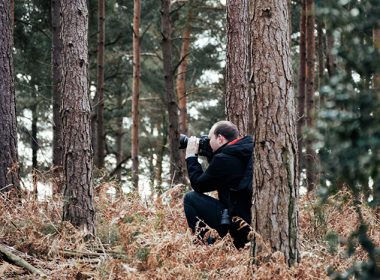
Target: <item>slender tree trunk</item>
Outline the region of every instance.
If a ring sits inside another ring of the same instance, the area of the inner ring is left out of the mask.
[[[116,138],[116,147],[117,161],[117,165],[121,164],[123,160],[124,155],[123,150],[123,138],[124,134],[123,123],[123,119],[122,115],[117,116],[116,125],[117,129]],[[123,99],[122,92],[120,91],[118,92],[117,101],[117,107],[119,112],[121,112],[123,108]],[[121,181],[121,168],[119,168],[116,173],[116,177],[119,182]]]
[[[97,158],[96,156],[97,163],[97,167],[100,169],[104,168],[105,150],[104,110],[104,65],[105,57],[104,59],[105,45],[105,0],[98,0],[98,41],[97,64],[97,95],[98,99],[97,110]]]
[[[253,115],[255,132],[255,144],[254,184],[252,214],[252,224],[255,231],[261,235],[270,250],[283,252],[287,263],[291,265],[299,260],[298,239],[298,208],[297,204],[298,196],[298,153],[296,127],[296,115],[295,98],[292,86],[291,59],[289,43],[288,12],[287,0],[277,0],[271,1],[257,0],[252,10],[251,27],[251,38],[252,50],[251,54],[253,107]],[[254,257],[262,248],[259,239],[254,239],[252,248]]]
[[[317,88],[319,88],[321,84],[323,79],[325,66],[324,63],[324,54],[323,50],[325,49],[324,46],[325,37],[323,33],[324,24],[322,19],[320,19],[317,23],[318,44],[318,78],[319,84],[318,82]]]
[[[253,134],[251,98],[249,79],[250,62],[249,47],[249,0],[227,0],[227,52],[226,75],[226,92],[225,105],[228,120],[236,124],[239,130],[240,134],[244,135]]]
[[[373,40],[374,46],[380,54],[380,27],[375,27],[373,30]],[[378,72],[374,74],[373,81],[373,85],[374,89],[377,94],[377,99],[380,100],[380,72]],[[374,200],[380,203],[380,175],[378,175],[378,177],[374,185],[373,196]],[[379,219],[380,217],[380,205],[378,204],[376,208],[376,214]],[[378,174],[380,174],[380,166],[378,166]],[[378,154],[378,157],[380,157],[380,154]]]
[[[139,152],[139,102],[140,80],[140,31],[139,33],[140,24],[141,4],[140,0],[134,0],[134,6],[133,29],[133,74],[132,97],[132,126],[131,141],[132,175],[132,183],[134,188],[137,189],[138,187],[139,173],[139,160],[138,156]]]
[[[92,170],[92,165],[93,161],[92,154],[90,121],[91,113],[88,91],[88,17],[87,4],[85,0],[62,2],[61,17],[62,15],[62,32],[61,32],[63,47],[62,68],[61,68],[63,80],[61,84],[63,93],[61,114],[63,125],[64,155],[63,161],[65,185],[64,192],[63,221],[69,221],[86,233],[91,235],[95,235],[95,209],[93,205]]]
[[[61,193],[63,188],[62,175],[63,144],[62,133],[62,122],[60,116],[61,98],[63,93],[59,91],[62,87],[60,85],[62,78],[61,68],[62,64],[62,39],[60,38],[61,26],[61,18],[60,14],[61,6],[61,0],[52,0],[51,3],[52,27],[52,88],[53,118],[53,169],[53,175],[55,182],[53,189],[53,193]]]
[[[160,195],[163,191],[162,183],[163,183],[162,177],[163,165],[163,160],[165,152],[165,148],[167,144],[167,140],[168,138],[166,122],[164,115],[164,111],[163,113],[163,126],[162,128],[160,124],[158,124],[158,131],[162,130],[162,140],[161,145],[158,151],[159,151],[157,155],[156,172],[155,176],[156,180],[156,192]]]
[[[314,34],[315,28],[315,17],[314,0],[306,0],[306,13],[307,17],[306,22],[307,23],[306,30],[306,73],[305,78],[306,86],[305,91],[306,89],[306,122],[309,132],[310,132],[314,129],[315,125],[315,99],[314,95],[315,91],[315,38]],[[317,182],[317,169],[316,167],[318,162],[316,153],[313,147],[313,140],[311,134],[309,134],[306,141],[306,158],[305,156],[306,166],[307,189],[309,193],[314,190]]]
[[[170,174],[172,183],[175,184],[184,182],[183,166],[180,159],[179,144],[178,110],[178,107],[174,93],[173,73],[172,64],[172,48],[171,31],[170,8],[170,0],[161,0],[162,30],[162,47],[164,68],[166,96],[166,100],[169,118],[169,131],[170,163]]]
[[[33,103],[31,107],[32,115],[31,137],[32,160],[32,172],[33,190],[33,194],[35,199],[37,198],[38,194],[37,188],[37,184],[38,178],[37,179],[38,160],[37,156],[39,145],[38,146],[37,131],[38,133],[37,125],[38,119],[37,114],[38,110],[37,101],[37,95],[35,90],[33,90],[32,93]]]
[[[0,87],[0,149],[1,153],[0,160],[0,192],[4,192],[14,190],[18,192],[20,186],[19,179],[18,154],[17,147],[16,113],[13,61],[12,54],[13,41],[12,36],[13,32],[11,4],[9,0],[0,0],[0,80],[1,78]]]
[[[190,45],[191,27],[192,15],[192,11],[189,7],[186,26],[182,34],[182,43],[180,56],[181,62],[178,68],[178,72],[176,80],[177,95],[178,99],[179,113],[179,129],[180,133],[188,135],[187,112],[187,107],[186,84],[186,76],[188,64],[188,60]]]
[[[334,75],[336,66],[335,58],[332,52],[332,51],[334,47],[334,38],[332,33],[327,28],[326,37],[327,37],[326,44],[326,60],[328,74],[330,78]]]
[[[298,112],[297,135],[298,140],[299,162],[299,172],[301,172],[304,166],[304,160],[303,147],[304,145],[303,132],[305,125],[305,85],[306,63],[306,0],[301,0],[301,4],[302,6],[301,10],[300,31],[300,39],[299,43],[300,49],[300,64],[299,69],[298,92]]]

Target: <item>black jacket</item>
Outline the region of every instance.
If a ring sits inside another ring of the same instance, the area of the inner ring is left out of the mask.
[[[233,191],[233,189],[237,189],[243,178],[248,181],[252,181],[252,163],[253,141],[250,135],[230,142],[221,147],[215,152],[213,157],[209,164],[208,168],[203,172],[202,168],[196,156],[187,158],[187,164],[188,172],[192,188],[197,192],[203,193],[217,190],[219,199],[226,207],[230,209],[230,216],[238,216],[244,219],[247,223],[251,223],[251,208],[252,190],[245,190]],[[247,174],[246,169],[248,172],[250,178],[246,178]]]

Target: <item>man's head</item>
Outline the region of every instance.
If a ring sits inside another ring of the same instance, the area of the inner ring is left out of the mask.
[[[237,127],[232,123],[229,121],[220,121],[216,123],[215,123],[210,130],[208,137],[209,137],[210,141],[210,145],[213,151],[214,152],[218,149],[225,144],[238,138],[239,134]]]

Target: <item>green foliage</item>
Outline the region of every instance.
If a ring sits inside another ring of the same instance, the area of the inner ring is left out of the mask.
[[[320,90],[322,104],[318,122],[319,154],[322,167],[321,182],[321,194],[326,197],[331,194],[336,192],[343,186],[347,186],[352,192],[355,199],[359,202],[359,197],[363,197],[363,203],[370,201],[370,205],[379,207],[380,159],[380,96],[379,89],[375,89],[373,83],[373,75],[380,72],[380,52],[374,48],[372,38],[372,29],[378,27],[378,16],[380,12],[380,2],[368,0],[362,1],[350,0],[318,2],[317,11],[319,17],[325,21],[327,30],[333,34],[336,43],[333,53],[337,61],[337,68],[333,76],[324,81]],[[349,256],[355,253],[357,246],[360,245],[368,254],[368,261],[354,264],[350,269],[343,273],[336,273],[332,270],[330,276],[334,279],[348,279],[353,276],[359,279],[378,279],[380,272],[374,257],[377,250],[372,242],[368,237],[365,222],[357,209],[360,218],[361,224],[356,232],[351,235],[347,252]],[[330,234],[329,243],[333,245],[336,244],[336,237]]]

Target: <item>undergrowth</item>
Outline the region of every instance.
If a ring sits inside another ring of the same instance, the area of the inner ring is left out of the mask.
[[[194,238],[188,229],[182,206],[183,190],[179,187],[172,189],[160,197],[144,202],[136,195],[130,194],[116,198],[109,195],[108,190],[114,186],[111,182],[97,186],[95,202],[97,211],[97,235],[93,240],[85,241],[82,234],[67,222],[62,222],[62,197],[56,196],[43,201],[37,201],[30,197],[24,197],[21,203],[12,203],[4,197],[0,197],[0,243],[46,273],[48,279],[328,279],[327,270],[345,271],[355,262],[367,259],[366,253],[359,248],[349,258],[346,253],[349,235],[358,227],[357,213],[348,193],[341,192],[331,198],[326,204],[320,205],[315,200],[302,197],[299,204],[300,214],[300,244],[301,260],[299,264],[288,268],[281,253],[264,252],[257,257],[255,264],[250,261],[250,245],[239,251],[235,249],[229,236],[219,240],[211,246],[193,244]],[[2,260],[0,255],[0,279],[36,279],[36,276],[19,267]],[[380,226],[372,210],[361,205],[361,210],[369,228],[368,233],[376,245],[380,245]]]

